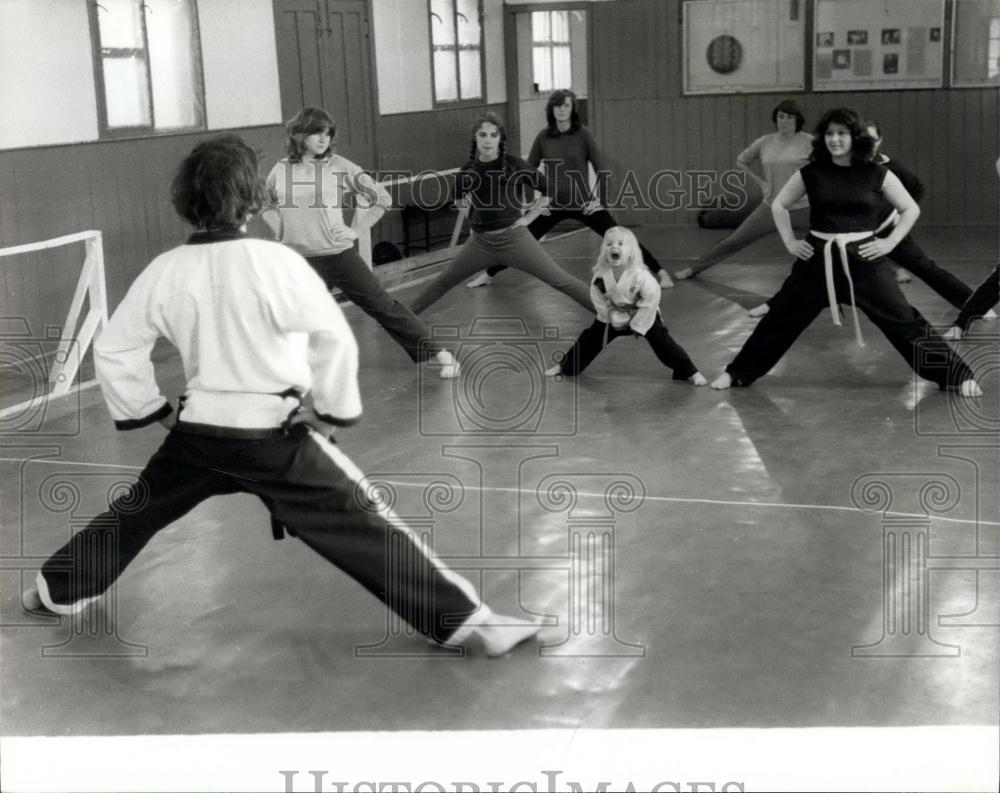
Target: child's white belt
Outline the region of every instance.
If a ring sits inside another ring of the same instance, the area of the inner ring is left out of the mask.
[[[856,339],[859,346],[865,346],[860,326],[856,304],[852,277],[850,273],[847,244],[873,237],[873,232],[869,231],[838,233],[819,232],[810,230],[809,235],[825,241],[823,249],[825,277],[829,306],[833,323],[838,326],[842,325],[834,283],[832,250],[835,244],[839,250],[842,268],[848,284]]]

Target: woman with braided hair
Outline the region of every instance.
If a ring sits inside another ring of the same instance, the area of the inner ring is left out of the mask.
[[[472,233],[454,259],[418,296],[411,306],[413,312],[419,314],[439,299],[448,291],[485,267],[500,263],[523,271],[547,283],[591,312],[589,286],[558,266],[526,228],[536,218],[547,211],[548,200],[543,197],[544,176],[521,158],[505,153],[506,131],[502,120],[495,113],[487,112],[477,117],[471,128],[471,157],[456,176],[457,205],[468,208]]]
[[[601,149],[590,129],[582,123],[577,107],[577,97],[570,89],[557,89],[550,94],[545,107],[546,127],[537,134],[526,161],[535,168],[542,167],[547,176],[547,185],[552,202],[549,213],[538,216],[527,228],[539,240],[562,221],[575,221],[583,224],[602,236],[611,228],[619,225],[607,207],[607,181],[599,175],[608,173],[608,167]],[[673,281],[651,252],[640,244],[643,262],[663,288],[673,287]],[[487,286],[506,265],[496,265],[484,271],[465,285],[471,288]],[[589,169],[591,165],[598,176],[593,192],[590,186]]]

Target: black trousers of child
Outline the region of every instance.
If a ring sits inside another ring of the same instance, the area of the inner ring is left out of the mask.
[[[1000,264],[993,271],[975,290],[963,306],[954,324],[967,332],[973,321],[980,318],[995,305],[1000,301]]]
[[[602,209],[588,215],[583,213],[581,209],[552,207],[548,215],[540,215],[528,225],[528,230],[537,241],[562,221],[575,220],[581,222],[603,237],[607,230],[619,224],[608,210]],[[662,269],[658,261],[650,251],[640,244],[640,248],[644,263],[651,272],[655,274]],[[495,265],[487,268],[487,272],[491,277],[508,267],[505,265]]]
[[[942,388],[954,388],[973,376],[969,367],[929,325],[924,317],[907,302],[895,280],[893,268],[886,258],[869,261],[859,257],[856,250],[862,242],[848,244],[849,264],[857,306],[882,332],[911,368],[921,377],[935,382]],[[791,273],[777,294],[769,301],[770,311],[762,319],[736,357],[726,368],[735,386],[747,386],[772,369],[798,337],[828,305],[823,263],[823,241],[810,236],[809,241],[815,252],[810,261],[796,260]],[[850,298],[848,285],[839,260],[839,252],[834,248],[834,282],[838,301],[849,306]]]
[[[592,325],[584,330],[566,354],[560,365],[561,373],[566,376],[576,376],[583,372],[602,350],[606,339],[608,344],[620,336],[639,335],[627,326],[619,329],[595,319]],[[673,369],[673,380],[686,380],[698,371],[686,351],[671,337],[658,314],[653,324],[644,337],[660,361],[666,366]]]
[[[442,643],[477,609],[478,597],[472,584],[446,567],[409,530],[370,501],[357,485],[362,474],[333,443],[300,425],[281,436],[252,439],[218,438],[173,429],[148,463],[135,485],[44,563],[41,573],[51,601],[57,606],[78,608],[106,591],[155,534],[211,496],[243,492],[259,496],[279,523],[290,533],[353,578],[425,636]],[[233,526],[233,543],[238,545],[243,527]],[[303,582],[302,597],[309,597],[308,582]]]

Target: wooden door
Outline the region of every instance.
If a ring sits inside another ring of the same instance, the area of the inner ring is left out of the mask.
[[[369,27],[366,0],[274,0],[274,9],[282,114],[286,121],[305,105],[322,106],[331,113],[337,124],[336,151],[366,168],[375,168],[374,111],[376,99],[371,80]]]

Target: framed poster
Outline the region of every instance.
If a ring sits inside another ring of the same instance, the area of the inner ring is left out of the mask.
[[[685,94],[705,94],[769,92],[804,89],[805,0],[686,0],[683,6],[683,89]]]
[[[935,88],[943,86],[943,58],[944,0],[816,0],[814,23],[813,72],[813,91],[874,90],[917,88]]]
[[[1000,86],[1000,4],[995,0],[954,0],[953,13],[951,60],[951,85],[955,87],[979,87]]]

